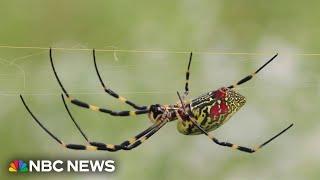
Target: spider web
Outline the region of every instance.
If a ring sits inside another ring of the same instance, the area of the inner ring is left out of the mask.
[[[20,94],[27,95],[59,95],[60,93],[51,92],[48,90],[33,90],[29,91],[25,89],[28,82],[25,70],[21,64],[24,63],[31,62],[34,56],[44,55],[48,53],[49,47],[26,46],[22,46],[0,45],[0,49],[16,49],[17,51],[21,49],[25,49],[40,50],[37,52],[28,54],[12,58],[0,58],[0,64],[9,68],[10,69],[15,69],[18,73],[6,73],[0,74],[0,81],[6,80],[10,80],[13,78],[18,78],[21,83],[21,88],[17,88],[16,90],[4,90],[0,89],[0,96],[16,96]],[[141,53],[164,54],[189,54],[191,50],[185,51],[164,50],[132,49],[119,49],[115,46],[106,46],[109,48],[103,49],[95,49],[96,51],[105,52],[112,52],[114,61],[119,61],[118,53]],[[206,55],[214,55],[237,56],[269,56],[275,53],[273,52],[239,52],[205,51],[193,51],[192,50],[193,54]],[[79,88],[75,91],[70,91],[70,94],[106,94],[100,90],[102,88],[97,86],[96,88]],[[80,44],[74,46],[69,48],[59,47],[52,47],[53,50],[58,51],[86,51],[90,52],[93,50]],[[162,94],[171,94],[176,92],[170,91],[164,91],[160,90],[158,91],[134,91],[122,92],[122,94],[141,94],[145,95]],[[305,88],[316,88],[320,89],[320,81],[316,81],[314,82],[302,82],[294,88],[304,89]],[[320,53],[291,53],[285,55],[296,56],[320,56]],[[138,65],[122,65],[118,68],[137,68]],[[237,87],[237,89],[247,89],[256,88],[253,86],[245,87]],[[184,71],[184,65],[183,68]]]

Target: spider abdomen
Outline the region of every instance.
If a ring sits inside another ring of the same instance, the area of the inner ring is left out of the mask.
[[[189,113],[196,119],[198,124],[207,132],[212,131],[218,128],[230,119],[230,117],[242,107],[246,103],[244,96],[243,96],[236,92],[227,88],[221,88],[215,91],[212,91],[197,98],[193,100],[190,104],[190,109]],[[186,119],[178,122],[177,130],[181,133],[187,135],[193,135],[202,134],[202,132],[195,126],[193,124],[190,120]]]

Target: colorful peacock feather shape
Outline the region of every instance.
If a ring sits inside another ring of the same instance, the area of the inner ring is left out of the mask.
[[[26,163],[24,161],[20,160],[15,160],[11,162],[9,166],[9,172],[20,172],[25,173],[23,172],[28,172],[28,168]]]

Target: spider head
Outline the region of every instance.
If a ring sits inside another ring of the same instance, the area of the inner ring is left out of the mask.
[[[154,122],[159,118],[160,118],[163,113],[164,113],[165,109],[164,107],[159,104],[155,104],[150,106],[150,111],[148,115],[150,120],[153,122]]]
[[[219,100],[228,104],[232,107],[232,105],[236,108],[238,109],[243,106],[246,102],[246,100],[244,96],[233,90],[225,87],[222,87],[217,90],[212,92],[212,96],[213,96],[215,100]]]

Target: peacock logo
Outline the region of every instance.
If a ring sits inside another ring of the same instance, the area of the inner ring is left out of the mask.
[[[24,161],[20,160],[15,160],[11,162],[9,166],[9,172],[13,172],[14,173],[18,172],[23,173],[28,172],[28,167],[26,163]]]

